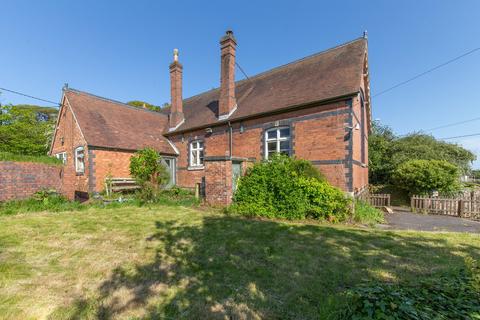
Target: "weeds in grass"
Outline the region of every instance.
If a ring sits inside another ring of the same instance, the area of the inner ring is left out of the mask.
[[[371,206],[365,202],[357,200],[355,203],[355,209],[353,217],[354,222],[364,224],[371,225],[375,225],[375,224],[384,222],[384,215],[382,211]]]

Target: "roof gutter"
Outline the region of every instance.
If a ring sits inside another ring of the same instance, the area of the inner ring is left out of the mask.
[[[187,132],[197,130],[225,125],[227,125],[230,123],[238,122],[250,119],[260,118],[260,117],[282,113],[299,109],[307,108],[339,101],[355,96],[361,91],[357,89],[357,91],[339,96],[331,98],[316,101],[303,104],[295,105],[271,111],[259,113],[252,115],[237,118],[229,120],[221,121],[200,126],[169,132],[164,132],[164,136],[169,136]]]

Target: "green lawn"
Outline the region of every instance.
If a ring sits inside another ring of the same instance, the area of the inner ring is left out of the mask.
[[[129,319],[133,318],[182,319],[333,319],[336,311],[343,306],[342,292],[366,280],[403,281],[424,278],[463,267],[465,256],[480,258],[480,235],[446,233],[391,232],[342,226],[251,220],[183,207],[157,207],[150,208],[126,207],[111,209],[95,209],[58,213],[32,213],[0,217],[0,319]]]

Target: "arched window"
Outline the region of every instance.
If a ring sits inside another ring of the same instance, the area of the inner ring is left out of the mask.
[[[276,128],[270,129],[265,132],[265,158],[268,159],[272,155],[276,153],[287,154],[285,155],[290,155],[291,151],[291,144],[290,142],[291,136],[289,127],[280,127]]]

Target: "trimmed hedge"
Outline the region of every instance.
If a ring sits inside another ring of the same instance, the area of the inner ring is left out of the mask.
[[[240,178],[230,211],[249,216],[258,216],[271,218],[300,219],[310,218],[333,221],[345,221],[349,215],[349,200],[345,196],[342,191],[328,184],[320,172],[307,161],[290,158],[286,156],[278,155],[267,161],[255,164],[244,176]]]

